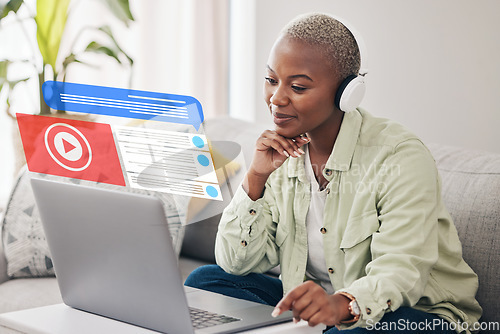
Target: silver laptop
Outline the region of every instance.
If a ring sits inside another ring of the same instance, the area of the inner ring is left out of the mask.
[[[272,307],[183,286],[161,201],[154,197],[32,178],[31,182],[52,258],[59,286],[64,303],[74,308],[111,318],[164,333],[231,333],[291,320],[292,316],[290,311],[277,318],[271,317]]]

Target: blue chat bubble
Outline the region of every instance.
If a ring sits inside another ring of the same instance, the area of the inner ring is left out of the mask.
[[[99,86],[53,81],[45,81],[42,87],[43,96],[45,101],[52,109],[60,110],[141,119],[193,125],[197,131],[204,119],[201,103],[196,99],[190,96],[177,95],[145,91]]]

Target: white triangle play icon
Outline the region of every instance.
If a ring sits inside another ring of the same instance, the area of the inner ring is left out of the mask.
[[[82,157],[83,152],[81,144],[78,140],[74,135],[67,132],[58,132],[54,137],[54,145],[58,153],[65,159],[72,161],[76,161]]]
[[[62,141],[64,149],[65,154],[66,154],[76,148],[77,147],[73,145],[69,142],[63,138]]]

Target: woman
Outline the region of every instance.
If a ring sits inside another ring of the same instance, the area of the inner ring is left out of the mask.
[[[222,216],[216,242],[217,265],[199,268],[185,281],[187,285],[276,306],[274,316],[290,308],[296,320],[305,320],[312,326],[322,323],[328,326],[327,333],[345,332],[352,333],[390,333],[408,332],[421,333],[452,333],[467,330],[481,316],[481,309],[475,298],[478,282],[475,274],[461,257],[461,247],[456,230],[442,202],[439,177],[431,154],[417,137],[396,123],[375,117],[360,109],[347,113],[341,110],[337,93],[345,79],[360,72],[360,54],[356,40],[348,29],[333,17],[323,14],[308,14],[295,19],[285,27],[272,48],[268,61],[264,90],[265,99],[276,129],[265,131],[257,140],[254,158],[242,184]],[[281,281],[261,274],[280,264]]]

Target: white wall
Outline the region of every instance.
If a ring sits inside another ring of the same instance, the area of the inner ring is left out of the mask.
[[[243,78],[230,84],[231,89],[250,92],[248,99],[256,99],[255,110],[242,110],[246,103],[240,103],[239,113],[272,126],[262,95],[263,75],[269,51],[281,28],[296,15],[312,11],[328,12],[345,19],[363,36],[367,48],[369,73],[367,77],[368,90],[362,106],[373,114],[397,120],[405,125],[427,142],[439,143],[500,153],[500,57],[500,21],[498,17],[500,2],[496,0],[471,1],[467,0],[413,0],[409,1],[389,0],[310,0],[306,1],[288,0],[243,0],[255,4],[255,50],[246,50],[254,55],[255,61],[251,66],[257,74],[253,87],[249,88],[250,83]]]

